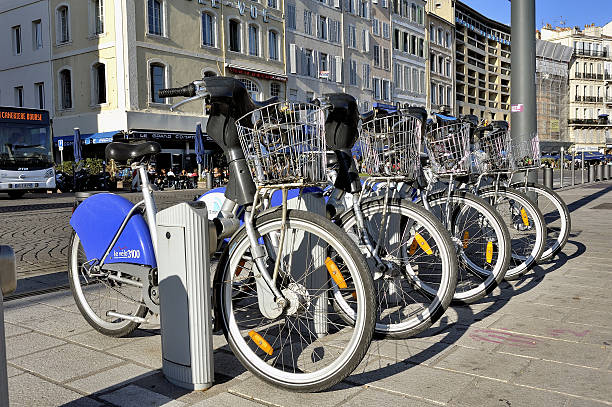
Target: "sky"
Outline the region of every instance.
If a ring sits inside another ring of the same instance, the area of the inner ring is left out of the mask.
[[[564,21],[566,27],[572,27],[577,26],[584,27],[585,24],[595,23],[596,26],[603,26],[612,20],[612,0],[535,0],[536,4],[536,29],[540,29],[543,24],[549,23],[554,26],[562,26],[561,21]],[[506,24],[510,25],[511,15],[510,9],[511,3],[507,0],[460,0],[482,14],[488,17]]]

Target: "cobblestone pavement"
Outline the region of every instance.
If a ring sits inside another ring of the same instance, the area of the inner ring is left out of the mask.
[[[610,260],[610,232],[612,225],[612,181],[560,191],[572,212],[572,234],[562,253],[552,261],[539,266],[519,280],[503,284],[487,297],[472,305],[450,308],[438,323],[417,337],[404,340],[374,340],[362,364],[343,382],[325,393],[296,395],[264,384],[243,368],[232,354],[222,334],[213,336],[215,385],[206,392],[189,392],[168,384],[161,372],[161,336],[155,320],[125,338],[108,338],[94,331],[80,315],[68,289],[5,302],[10,406],[169,406],[314,406],[490,406],[597,407],[612,406],[612,266]]]
[[[29,278],[40,281],[39,275],[65,272],[67,268],[67,252],[72,230],[69,224],[75,194],[28,194],[23,199],[13,200],[0,193],[0,244],[6,244],[13,247],[16,255],[18,279]],[[155,198],[159,209],[163,209],[173,204],[199,196],[204,190],[186,190],[155,192]],[[136,193],[121,194],[134,202],[141,199],[141,195]]]

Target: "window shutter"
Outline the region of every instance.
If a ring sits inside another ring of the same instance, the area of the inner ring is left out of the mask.
[[[336,73],[336,82],[338,83],[342,83],[342,58],[341,56],[337,56],[335,57]]]
[[[289,63],[290,67],[290,72],[294,74],[298,73],[297,72],[297,48],[296,44],[290,44],[290,59]]]
[[[370,34],[368,30],[366,30],[365,33],[365,50],[366,52],[370,52]]]
[[[312,71],[314,75],[312,75],[316,78],[319,78],[319,64],[320,52],[318,51],[313,51],[312,64],[313,62],[313,69]]]

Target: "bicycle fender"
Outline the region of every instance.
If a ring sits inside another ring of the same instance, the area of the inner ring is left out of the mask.
[[[88,260],[101,259],[129,211],[133,208],[134,204],[125,198],[115,194],[102,193],[93,195],[82,202],[75,210],[70,220],[70,224],[80,239]],[[149,229],[141,213],[135,213],[129,220],[124,230],[107,257],[104,263],[127,263],[144,265],[152,267],[157,266]]]

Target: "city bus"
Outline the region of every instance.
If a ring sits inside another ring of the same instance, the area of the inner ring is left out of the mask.
[[[8,107],[0,107],[0,193],[8,193],[11,198],[21,198],[27,191],[43,191],[55,189],[55,175],[52,150],[52,137],[50,127],[49,111],[43,110]]]

